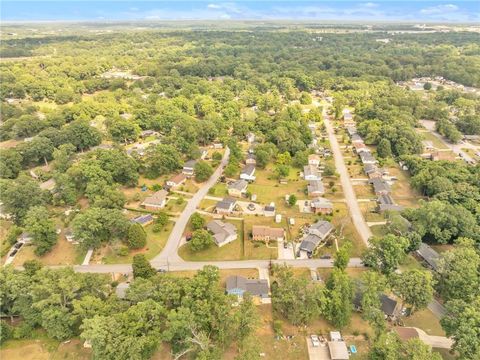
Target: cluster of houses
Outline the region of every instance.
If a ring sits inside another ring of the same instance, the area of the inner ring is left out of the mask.
[[[304,235],[300,244],[299,250],[305,252],[308,257],[311,257],[314,253],[317,247],[323,242],[325,242],[329,235],[334,231],[334,227],[329,221],[320,220],[315,223],[309,226],[304,233]]]
[[[388,172],[378,166],[378,162],[372,154],[369,148],[365,144],[362,137],[358,134],[355,123],[349,110],[343,112],[344,125],[350,137],[353,147],[360,158],[363,165],[364,173],[369,177],[369,182],[373,187],[374,191],[377,196],[377,212],[394,211],[401,211],[403,208],[395,202],[391,195],[391,187],[385,178],[388,176]]]
[[[306,212],[311,212],[317,214],[331,214],[333,211],[333,204],[327,199],[322,197],[325,193],[325,189],[322,180],[321,173],[319,169],[320,165],[320,157],[316,154],[312,154],[308,156],[308,165],[304,166],[303,171],[303,176],[307,183],[307,196],[313,200],[303,202],[304,205],[301,211]]]
[[[466,86],[444,78],[441,76],[437,76],[435,77],[424,77],[414,78],[409,81],[403,81],[396,83],[400,86],[405,86],[413,90],[424,90],[425,83],[430,83],[432,86],[432,90],[437,90],[438,86],[442,86],[445,88],[454,89],[468,93],[473,93],[480,94],[480,89],[474,87]]]

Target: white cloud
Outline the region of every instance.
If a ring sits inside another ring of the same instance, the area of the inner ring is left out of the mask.
[[[455,12],[459,10],[458,6],[453,4],[443,4],[435,6],[434,6],[422,9],[420,12],[421,14],[428,15],[444,14],[446,13]]]
[[[220,5],[216,4],[208,4],[207,7],[209,9],[220,9],[221,7]]]
[[[378,7],[378,4],[370,2],[368,2],[360,5],[364,6],[362,7],[370,8],[374,8]]]

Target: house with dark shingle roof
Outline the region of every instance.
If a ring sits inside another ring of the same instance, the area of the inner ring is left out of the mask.
[[[440,255],[432,248],[428,245],[422,242],[418,250],[416,251],[419,256],[422,257],[426,264],[430,267],[435,271],[437,271],[438,267],[438,260],[440,259]]]
[[[303,239],[300,245],[299,249],[306,252],[308,256],[312,255],[318,245],[323,241],[333,232],[334,228],[332,224],[327,221],[319,220],[314,224],[309,227],[306,235]]]
[[[145,214],[136,217],[130,220],[133,223],[137,223],[143,226],[145,226],[153,222],[153,216],[150,214]]]
[[[184,174],[188,177],[190,177],[194,175],[194,169],[197,162],[196,160],[187,160],[189,161],[185,162],[183,167],[182,172]]]
[[[228,214],[232,213],[234,209],[236,204],[236,200],[234,199],[229,198],[225,198],[218,202],[217,203],[215,209],[217,213],[222,214]]]
[[[324,186],[322,182],[319,180],[310,180],[312,181],[308,181],[307,188],[307,192],[309,197],[319,196],[323,195],[325,192]]]
[[[228,195],[237,197],[241,197],[246,193],[248,184],[249,183],[245,180],[241,179],[230,183],[227,187]]]
[[[373,185],[375,194],[378,195],[385,195],[389,193],[390,193],[391,189],[387,182],[382,179],[378,178],[374,178],[369,180],[369,183]]]
[[[247,181],[253,181],[257,178],[254,176],[255,170],[255,165],[251,164],[248,164],[242,168],[240,175],[240,178]]]
[[[399,205],[396,204],[393,199],[389,194],[383,194],[378,197],[377,202],[377,211],[379,212],[392,211],[402,211],[403,207]]]
[[[363,164],[376,164],[377,162],[377,161],[370,152],[366,151],[363,151],[359,153],[359,155]]]

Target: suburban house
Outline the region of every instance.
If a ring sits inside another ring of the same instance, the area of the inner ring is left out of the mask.
[[[119,283],[115,289],[115,292],[118,298],[120,299],[124,299],[126,296],[126,292],[130,285],[128,282],[121,282],[123,283]]]
[[[383,170],[378,168],[376,165],[372,164],[366,164],[364,167],[364,171],[367,176],[371,179],[376,178],[382,178],[384,174]]]
[[[366,152],[370,153],[370,151],[366,145],[362,142],[354,142],[353,145],[357,154],[361,154],[362,152]]]
[[[381,305],[381,309],[384,313],[386,319],[391,320],[395,320],[399,315],[401,311],[401,305],[396,300],[391,298],[384,294],[380,294],[379,298]],[[362,311],[362,302],[363,292],[357,292],[355,296],[353,301],[354,307],[357,311]]]
[[[305,180],[321,180],[321,176],[320,173],[317,168],[311,165],[306,165],[308,166],[304,166],[303,174]]]
[[[245,194],[247,190],[248,182],[242,179],[230,183],[227,187],[228,195],[236,197],[241,197]]]
[[[264,216],[268,217],[272,217],[275,216],[275,210],[276,212],[275,205],[273,202],[264,207]]]
[[[344,109],[343,112],[343,120],[345,121],[349,121],[353,120],[353,116],[350,111],[349,109]]]
[[[218,202],[217,203],[215,209],[217,213],[222,214],[228,214],[232,213],[234,209],[236,204],[236,200],[229,198],[224,198],[224,199]]]
[[[363,139],[362,138],[358,133],[355,133],[351,135],[351,139],[352,143],[358,142],[363,143]]]
[[[226,290],[227,294],[231,295],[235,295],[240,298],[243,298],[244,293],[247,292],[254,296],[262,299],[269,298],[269,289],[268,280],[264,279],[248,279],[244,277],[235,275],[236,276],[231,276],[226,279]]]
[[[330,200],[320,197],[311,201],[310,204],[311,211],[316,214],[331,214],[333,211],[333,205]]]
[[[41,183],[39,186],[41,190],[46,190],[51,192],[52,191],[55,189],[56,182],[54,178],[52,178],[46,181]]]
[[[347,126],[346,129],[350,137],[351,136],[352,136],[357,133],[357,130],[355,126]]]
[[[389,194],[383,194],[378,197],[377,202],[377,210],[378,212],[391,211],[402,211],[403,207],[399,205],[396,204],[393,199]]]
[[[425,262],[432,270],[436,271],[438,268],[438,260],[440,259],[440,255],[432,248],[428,245],[422,242],[419,248],[416,252]]]
[[[196,161],[194,160],[190,160],[186,162],[185,161],[182,171],[183,175],[184,174],[188,177],[190,177],[194,175],[194,170],[196,163]]]
[[[184,173],[180,173],[178,174],[166,181],[166,185],[170,188],[174,188],[177,187],[186,182],[187,177],[186,176]]]
[[[151,196],[147,197],[141,204],[141,206],[150,211],[157,211],[162,208],[165,207],[167,201],[166,197],[167,197],[168,192],[162,189],[156,192]]]
[[[374,178],[369,180],[369,183],[373,185],[375,194],[378,195],[385,195],[389,193],[390,193],[391,189],[387,182],[383,180],[380,178]]]
[[[137,223],[143,226],[145,226],[153,222],[154,220],[153,216],[150,214],[145,214],[136,217],[130,220],[133,223]]]
[[[256,156],[253,154],[249,154],[251,153],[247,154],[245,162],[248,165],[256,165]]]
[[[346,344],[339,331],[331,331],[330,334],[330,341],[327,342],[328,350],[331,360],[348,360],[350,355]]]
[[[312,197],[319,196],[323,195],[325,192],[324,186],[322,182],[319,180],[313,180],[308,182],[307,187],[308,196]]]
[[[214,240],[216,244],[220,247],[229,243],[237,239],[237,230],[236,226],[230,223],[226,223],[219,220],[214,220],[207,223],[206,227],[213,235]]]
[[[254,176],[255,170],[255,166],[252,164],[248,164],[242,168],[240,175],[240,178],[247,181],[254,181],[256,177]]]
[[[319,220],[314,224],[309,227],[306,235],[303,239],[300,245],[300,250],[305,251],[309,257],[312,255],[318,245],[328,237],[334,229],[333,225],[327,221]]]
[[[265,242],[274,241],[280,241],[284,240],[285,236],[285,232],[283,228],[275,228],[266,226],[254,225],[252,228],[252,240],[257,241],[267,241]]]
[[[377,161],[370,152],[366,151],[363,151],[359,153],[359,155],[363,164],[376,164],[377,162]]]
[[[255,142],[255,134],[251,132],[249,132],[246,137],[247,138],[247,142],[250,143],[250,144]]]
[[[314,166],[317,167],[320,165],[320,157],[318,155],[314,154],[310,154],[308,157],[308,165]]]

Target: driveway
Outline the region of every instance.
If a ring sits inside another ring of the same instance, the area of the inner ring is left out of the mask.
[[[325,344],[321,345],[317,347],[313,347],[310,337],[306,337],[308,351],[309,357],[310,360],[331,360],[328,348],[329,347]]]
[[[356,195],[353,188],[347,168],[344,161],[343,156],[328,115],[326,113],[326,108],[324,108],[324,122],[334,157],[336,169],[339,174],[344,194],[354,226],[355,226],[363,242],[369,247],[368,239],[373,235],[363,216],[357,201]]]
[[[201,201],[208,193],[209,189],[216,184],[222,173],[224,168],[228,162],[230,151],[228,147],[226,147],[221,163],[212,175],[194,195],[189,199],[185,208],[176,222],[170,234],[166,244],[161,253],[154,258],[151,262],[153,266],[159,263],[161,264],[171,260],[177,262],[184,261],[178,256],[177,251],[181,241],[182,236],[191,215],[195,212]]]

